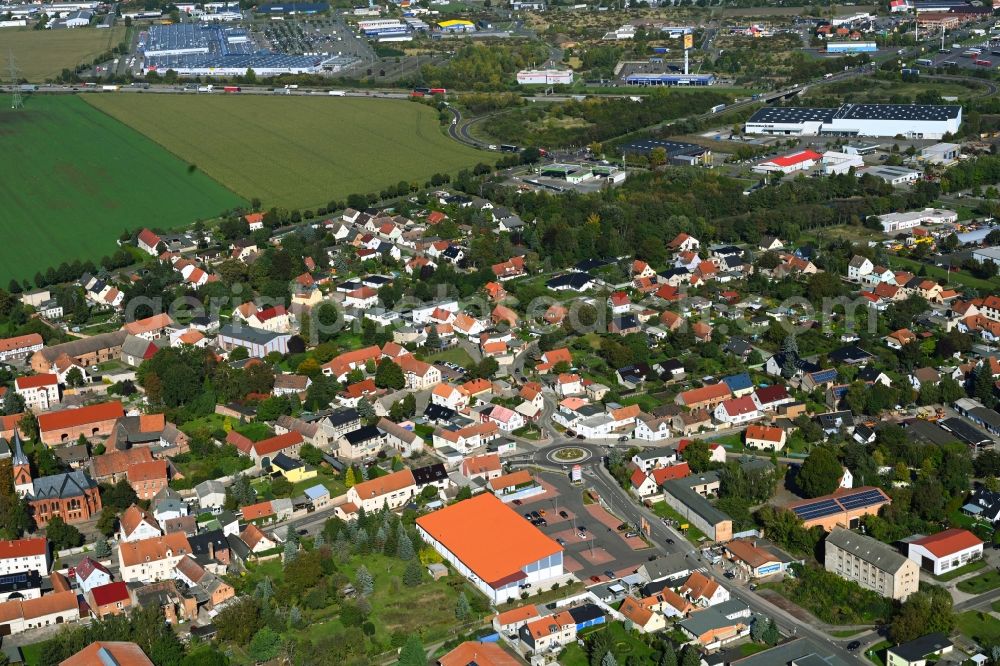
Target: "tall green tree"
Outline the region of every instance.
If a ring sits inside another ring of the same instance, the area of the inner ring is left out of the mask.
[[[802,465],[796,478],[797,485],[807,497],[816,497],[830,493],[838,487],[842,472],[842,465],[834,452],[828,447],[818,447],[812,451]]]

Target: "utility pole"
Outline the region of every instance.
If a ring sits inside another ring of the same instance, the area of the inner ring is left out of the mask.
[[[9,52],[9,67],[10,83],[12,91],[11,110],[23,109],[23,100],[21,94],[18,72],[12,49]]]

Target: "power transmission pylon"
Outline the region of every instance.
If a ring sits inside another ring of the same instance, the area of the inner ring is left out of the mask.
[[[9,53],[9,71],[12,93],[11,109],[15,110],[23,108],[23,100],[21,94],[18,72],[12,49]]]

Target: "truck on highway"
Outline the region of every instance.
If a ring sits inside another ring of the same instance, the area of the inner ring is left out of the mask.
[[[214,91],[214,85],[211,84],[207,85],[199,85],[196,92],[203,93],[201,92],[210,93]]]
[[[104,91],[111,92],[120,90],[120,86],[116,85],[102,85],[100,90]]]
[[[28,84],[20,84],[19,88],[21,92],[36,92],[38,89],[38,85]]]
[[[447,90],[444,88],[431,88],[430,87],[429,92],[431,95],[442,94],[442,95],[447,94]]]
[[[241,92],[241,86],[223,86],[223,93],[237,93]]]
[[[725,109],[726,105],[724,104],[719,104],[710,108],[710,112],[714,114],[719,112],[724,109]]]
[[[332,90],[328,92],[328,95],[333,96],[342,97],[346,97],[346,91],[340,90]]]
[[[916,59],[916,64],[920,66],[924,66],[928,67],[933,66],[933,61],[929,59]]]

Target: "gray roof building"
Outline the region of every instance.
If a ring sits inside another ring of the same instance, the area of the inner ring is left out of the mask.
[[[847,666],[847,662],[836,656],[831,654],[823,647],[807,638],[797,638],[792,640],[744,658],[734,660],[730,662],[731,666],[789,666],[793,664],[797,666]]]

